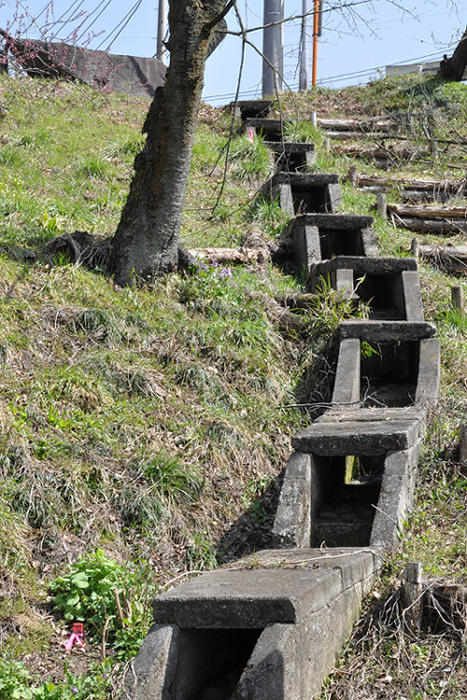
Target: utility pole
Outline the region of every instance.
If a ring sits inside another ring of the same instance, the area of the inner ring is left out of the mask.
[[[283,83],[284,25],[284,0],[264,0],[263,56],[264,54],[263,65],[262,90],[263,97],[282,91]]]
[[[159,0],[158,23],[157,43],[157,47],[156,58],[162,62],[166,64],[166,48],[163,42],[166,37],[168,23],[167,20],[167,0]]]
[[[320,16],[321,4],[320,0],[314,0],[313,23],[313,44],[312,67],[312,86],[316,86],[317,82],[317,71],[318,49],[318,37],[320,34]]]
[[[302,17],[301,40],[300,73],[299,71],[299,91],[306,91],[308,88],[308,81],[309,75],[308,68],[309,64],[308,41],[308,0],[302,0]]]

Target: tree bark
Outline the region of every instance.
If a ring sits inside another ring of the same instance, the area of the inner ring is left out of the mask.
[[[226,0],[170,0],[169,5],[169,20],[170,36],[168,44],[170,60],[164,87],[157,90],[149,110],[143,129],[147,136],[145,147],[135,158],[135,172],[117,230],[111,242],[110,269],[116,283],[121,286],[129,285],[136,279],[147,280],[177,267],[178,245],[190,163],[204,76],[204,68],[211,38],[216,26],[231,5]]]
[[[446,54],[440,64],[439,72],[444,79],[451,81],[461,81],[467,65],[467,29],[466,29],[451,58],[448,59]]]

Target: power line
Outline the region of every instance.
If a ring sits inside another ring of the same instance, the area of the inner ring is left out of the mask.
[[[112,45],[120,35],[124,29],[131,20],[141,5],[143,0],[137,0],[133,7],[127,14],[119,23],[107,36],[98,46],[97,49],[98,51],[105,42],[109,40],[113,33],[122,25],[120,29],[112,40],[108,45],[106,50],[109,51]]]

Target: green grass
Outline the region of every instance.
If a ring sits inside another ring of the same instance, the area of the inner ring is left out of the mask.
[[[77,561],[92,562],[100,549],[116,570],[132,573],[127,592],[133,623],[118,628],[108,646],[106,666],[91,666],[100,652],[98,641],[90,645],[88,675],[64,667],[49,616],[34,630],[27,628],[22,638],[5,632],[2,651],[5,678],[17,674],[16,685],[40,686],[43,700],[69,700],[76,685],[80,697],[112,697],[105,674],[118,689],[117,662],[134,654],[148,624],[146,600],[150,586],[163,587],[179,574],[213,568],[223,561],[261,546],[260,532],[270,524],[278,480],[290,450],[289,439],[309,418],[289,405],[325,398],[331,385],[336,328],[353,310],[326,287],[316,297],[316,306],[302,315],[307,327],[303,337],[281,333],[269,311],[268,297],[284,297],[301,290],[300,281],[271,266],[227,268],[206,263],[191,276],[168,275],[148,287],[118,290],[106,278],[73,265],[23,264],[4,246],[1,259],[0,302],[0,477],[2,484],[0,504],[0,611],[12,630],[22,614],[33,618],[36,611],[54,612],[46,590],[51,581],[68,575]],[[80,229],[104,236],[114,231],[128,190],[134,157],[144,141],[140,132],[148,102],[58,84],[1,76],[0,99],[7,108],[0,147],[0,234],[2,243],[37,250],[55,235]],[[466,323],[449,305],[450,277],[422,263],[420,270],[426,318],[437,322],[443,355],[443,397],[425,446],[417,502],[398,550],[390,560],[391,585],[407,561],[420,558],[428,574],[465,576],[465,526],[462,514],[466,477],[454,463],[458,424],[465,419]],[[271,172],[271,156],[260,138],[237,137],[231,145],[231,159],[223,173],[230,115],[203,106],[195,144],[181,240],[190,247],[236,246],[258,228],[267,240],[279,238],[287,221],[276,202],[254,201],[258,186]],[[345,116],[344,109],[365,116],[413,108],[435,111],[437,135],[451,135],[464,123],[466,103],[463,88],[408,76],[335,92],[319,88],[300,95],[285,95],[281,104],[295,138],[323,137],[307,123],[311,108]],[[412,163],[413,175],[457,177],[465,164],[462,147],[441,151],[435,164]],[[378,218],[374,227],[383,255],[408,255],[412,235]],[[343,211],[368,215],[375,195],[343,187]],[[319,150],[315,169],[345,176],[353,160]],[[53,658],[49,678],[37,676],[42,654]],[[249,522],[236,541],[224,537],[243,517]],[[396,653],[398,638],[387,637],[379,635],[389,658]],[[421,664],[419,651],[410,648],[410,663]],[[428,660],[433,649],[425,640],[419,645]],[[372,164],[358,163],[361,170],[374,172]],[[375,662],[373,680],[383,673]],[[22,677],[22,659],[31,678]],[[41,638],[40,654],[31,654]],[[414,126],[413,139],[422,138]]]

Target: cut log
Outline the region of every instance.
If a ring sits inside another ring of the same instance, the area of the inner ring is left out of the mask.
[[[440,235],[453,235],[458,233],[467,234],[467,220],[461,220],[431,219],[403,217],[403,218],[391,211],[390,215],[395,226],[399,228],[404,228],[410,231],[422,232]]]
[[[402,146],[397,144],[383,148],[369,148],[365,146],[357,144],[342,145],[338,144],[333,146],[332,151],[338,154],[342,154],[364,158],[373,158],[381,160],[395,160],[408,159],[428,155],[427,149],[420,149],[416,147],[410,148],[406,146]]]
[[[430,260],[449,262],[462,262],[463,264],[467,264],[467,246],[441,246],[419,245],[419,252],[421,257]]]
[[[339,131],[353,130],[358,131],[366,130],[367,131],[372,131],[376,129],[379,131],[390,131],[396,124],[392,119],[376,118],[358,119],[352,118],[343,119],[323,118],[318,118],[317,121],[318,126],[322,129],[327,129]]]
[[[379,131],[344,131],[334,130],[330,131],[326,130],[323,134],[327,137],[336,140],[356,140],[361,139],[372,140],[376,142],[380,142],[384,139],[388,139],[392,138],[391,134]]]
[[[461,274],[465,275],[467,271],[467,246],[438,246],[420,245],[420,256],[432,264],[442,269],[451,274]]]
[[[379,187],[396,188],[407,190],[419,190],[431,192],[448,192],[460,195],[467,193],[467,179],[445,180],[403,179],[388,178],[375,175],[369,176],[362,173],[356,173],[356,183],[358,187],[370,187],[375,186]]]
[[[265,251],[263,247],[260,248],[238,248],[234,249],[228,248],[202,248],[189,250],[189,254],[197,260],[202,262],[207,261],[215,261],[224,264],[239,264],[258,263],[265,262]]]
[[[392,212],[401,217],[419,217],[425,219],[436,219],[440,218],[445,219],[467,219],[467,206],[443,206],[439,207],[433,206],[429,206],[425,207],[416,205],[409,205],[387,204],[388,212]]]

